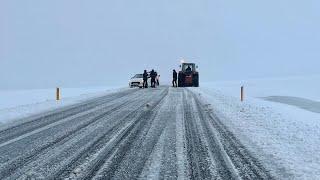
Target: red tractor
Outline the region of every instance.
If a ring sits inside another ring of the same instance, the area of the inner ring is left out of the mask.
[[[199,74],[196,69],[199,68],[193,63],[182,63],[181,67],[181,71],[179,71],[178,80],[178,86],[181,87],[199,87]]]

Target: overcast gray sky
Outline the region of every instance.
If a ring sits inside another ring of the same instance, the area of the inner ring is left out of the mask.
[[[162,81],[167,81],[171,76],[171,70],[179,67],[179,58],[184,58],[190,61],[198,63],[202,81],[209,81],[232,80],[266,77],[312,74],[318,74],[320,62],[320,0],[314,0],[197,0],[57,0],[0,0],[0,89],[17,88],[43,88],[59,86],[76,87],[87,86],[126,85],[128,79],[131,75],[141,72],[145,69],[156,68],[162,76]]]

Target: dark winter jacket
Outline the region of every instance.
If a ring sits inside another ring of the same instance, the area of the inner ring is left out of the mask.
[[[146,72],[144,72],[143,76],[143,80],[146,80],[144,81],[148,80],[148,73]]]
[[[175,71],[173,71],[173,79],[175,79],[176,81],[177,77],[177,72]]]
[[[152,79],[156,79],[157,75],[158,74],[154,71],[151,71],[150,76]]]

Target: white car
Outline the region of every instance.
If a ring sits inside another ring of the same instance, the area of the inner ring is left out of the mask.
[[[129,87],[132,88],[136,87],[143,88],[143,74],[136,74],[136,75],[132,77],[129,81]],[[147,76],[149,76],[148,79],[148,86],[152,85],[151,84],[151,79],[149,75]]]

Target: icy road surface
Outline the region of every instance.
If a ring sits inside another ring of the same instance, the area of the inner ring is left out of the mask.
[[[82,103],[61,109],[57,111],[35,116],[24,120],[19,124],[0,130],[0,179],[135,179],[273,179],[266,169],[248,151],[201,100],[188,89],[162,87],[157,89],[133,90],[127,90],[111,94]]]

